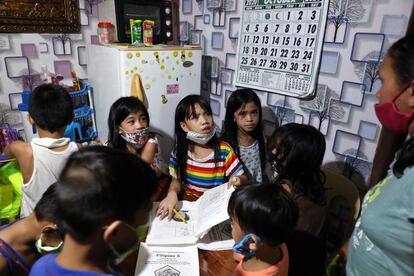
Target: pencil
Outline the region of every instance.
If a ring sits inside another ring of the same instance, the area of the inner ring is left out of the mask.
[[[173,207],[173,211],[177,216],[180,220],[182,220],[186,225],[187,223],[183,216],[174,208]]]

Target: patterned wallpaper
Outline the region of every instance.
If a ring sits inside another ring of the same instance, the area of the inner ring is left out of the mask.
[[[359,174],[366,178],[369,172],[379,134],[380,127],[375,115],[373,106],[376,102],[375,93],[379,86],[378,69],[389,46],[405,33],[413,0],[331,0],[322,57],[317,96],[311,101],[302,101],[280,95],[257,91],[264,107],[264,125],[266,134],[271,134],[276,125],[292,122],[314,125],[325,135],[327,142],[326,162],[342,161],[348,164],[351,169],[350,174]],[[97,43],[96,28],[98,22],[96,5],[99,0],[80,0],[81,34],[0,34],[0,119],[7,121],[17,128],[22,129],[20,115],[15,111],[21,99],[19,93],[23,90],[40,81],[41,66],[46,64],[49,71],[68,77],[70,70],[75,70],[80,78],[87,79],[87,66],[85,46],[90,43]],[[225,111],[226,100],[235,88],[232,84],[234,75],[242,3],[236,0],[180,0],[180,39],[182,44],[202,45],[204,51],[204,61],[201,87],[202,93],[209,93],[216,123],[221,126]]]
[[[281,95],[257,91],[264,107],[264,125],[266,134],[271,134],[276,125],[294,122],[312,125],[319,129],[326,136],[327,146],[325,163],[350,165],[345,173],[349,176],[358,175],[366,179],[369,173],[380,131],[379,123],[376,118],[373,106],[376,102],[375,93],[380,85],[378,71],[385,52],[393,42],[404,35],[408,22],[413,1],[409,0],[330,0],[328,19],[316,97],[310,101],[303,101]],[[180,29],[180,39],[183,44],[199,44],[203,46],[205,56],[204,73],[202,80],[202,93],[209,93],[216,123],[221,126],[224,119],[226,100],[235,88],[232,84],[236,59],[237,44],[242,6],[242,1],[230,0],[207,0],[201,1],[181,0]],[[344,170],[343,166],[336,167]]]
[[[24,90],[30,90],[31,87],[42,82],[40,76],[42,65],[46,65],[49,72],[59,74],[65,77],[64,82],[71,82],[70,71],[74,70],[81,79],[87,79],[86,45],[92,43],[98,44],[97,35],[97,25],[98,21],[97,6],[98,0],[79,0],[80,7],[81,33],[77,34],[58,34],[14,33],[4,33],[0,34],[0,122],[6,121],[21,132],[23,128],[20,114],[17,110],[17,106],[21,101],[21,97],[20,93]]]

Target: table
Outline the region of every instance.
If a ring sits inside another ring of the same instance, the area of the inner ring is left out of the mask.
[[[233,250],[215,251],[207,251],[199,249],[199,256],[200,276],[205,276],[209,275],[213,276],[224,276],[231,275],[235,269],[237,265],[233,258]]]
[[[200,272],[200,276],[230,276],[238,264],[233,259],[233,250],[215,251],[207,251],[198,249],[199,260]],[[120,266],[122,273],[126,276],[134,276],[136,262],[137,260],[137,252],[133,253]]]

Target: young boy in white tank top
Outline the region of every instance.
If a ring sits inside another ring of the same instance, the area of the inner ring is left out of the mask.
[[[5,148],[5,154],[16,158],[20,166],[23,175],[21,217],[25,217],[31,214],[35,206],[40,199],[42,195],[51,184],[57,181],[59,175],[65,164],[68,157],[74,152],[78,150],[78,145],[67,138],[63,137],[66,127],[73,119],[73,105],[69,93],[59,86],[50,84],[44,84],[39,86],[32,92],[29,102],[29,114],[28,119],[31,124],[36,126],[40,138],[33,138],[30,143],[19,141],[14,142]]]

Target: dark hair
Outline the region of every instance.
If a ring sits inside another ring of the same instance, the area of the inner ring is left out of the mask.
[[[34,213],[37,220],[40,221],[44,221],[46,220],[52,222],[56,224],[59,224],[60,219],[59,219],[57,199],[56,193],[55,184],[52,184],[43,194],[41,198],[36,205],[34,209]]]
[[[278,176],[275,182],[280,183],[287,180],[291,183],[293,194],[298,196],[303,195],[313,202],[322,205],[325,203],[325,191],[324,187],[325,181],[325,176],[321,169],[325,151],[326,145],[324,137],[317,129],[312,126],[293,123],[289,123],[278,128],[272,135],[270,140],[277,152],[270,161],[275,163]]]
[[[388,51],[387,55],[391,58],[393,70],[397,81],[399,85],[409,84],[408,83],[414,80],[414,35],[409,35],[402,38],[393,44]],[[406,141],[401,149],[397,154],[396,161],[393,167],[393,174],[400,178],[403,174],[405,169],[414,165],[414,139],[412,137]]]
[[[154,172],[147,163],[137,156],[127,152],[102,146],[95,146],[82,149],[70,156],[60,176],[59,181],[56,186],[59,210],[63,230],[79,240],[84,240],[88,238],[110,220],[122,220],[128,223],[132,223],[137,210],[143,209],[149,211],[152,205],[152,197],[156,190],[156,177]]]
[[[393,70],[398,84],[403,85],[408,83],[414,80],[414,51],[413,47],[414,43],[414,35],[410,35],[402,38],[393,44],[388,50],[387,55],[391,58]]]
[[[74,116],[73,109],[73,104],[69,93],[62,87],[58,85],[48,84],[42,84],[34,89],[29,98],[29,113],[37,126],[42,129],[52,132],[52,133],[60,130],[72,122]]]
[[[252,102],[258,107],[259,111],[259,117],[257,126],[249,133],[254,139],[258,141],[259,145],[259,150],[261,163],[262,173],[266,170],[264,169],[265,161],[265,143],[263,133],[262,117],[262,113],[261,102],[259,98],[253,90],[248,88],[246,89],[239,89],[233,92],[227,101],[223,132],[221,136],[221,139],[229,143],[231,147],[235,150],[236,154],[240,157],[240,149],[237,138],[238,128],[237,124],[234,120],[234,113],[241,107],[245,106],[247,103]],[[245,172],[248,172],[247,168],[244,168]]]
[[[231,195],[228,206],[228,213],[232,220],[235,218],[243,231],[247,233],[254,233],[272,245],[276,246],[285,241],[295,228],[298,217],[298,207],[290,195],[280,186],[269,184],[261,185],[249,185],[235,190]]]
[[[147,117],[148,124],[149,126],[149,115],[147,110],[145,106],[138,98],[131,96],[127,97],[122,97],[113,103],[110,109],[108,120],[108,127],[109,131],[108,136],[108,146],[118,149],[125,150],[127,149],[127,144],[125,140],[120,136],[119,132],[119,127],[124,120],[131,114],[139,112],[143,113],[143,115]]]
[[[198,104],[206,113],[212,114],[212,111],[208,101],[199,95],[188,95],[179,102],[176,108],[175,115],[175,124],[176,146],[177,172],[177,178],[181,178],[181,181],[185,181],[186,175],[187,160],[189,147],[194,143],[190,141],[186,138],[187,133],[183,130],[181,126],[181,122],[185,122],[187,120],[191,117],[196,115],[195,105]],[[209,146],[214,149],[216,163],[219,161],[219,143],[217,137],[214,135],[208,143]]]

